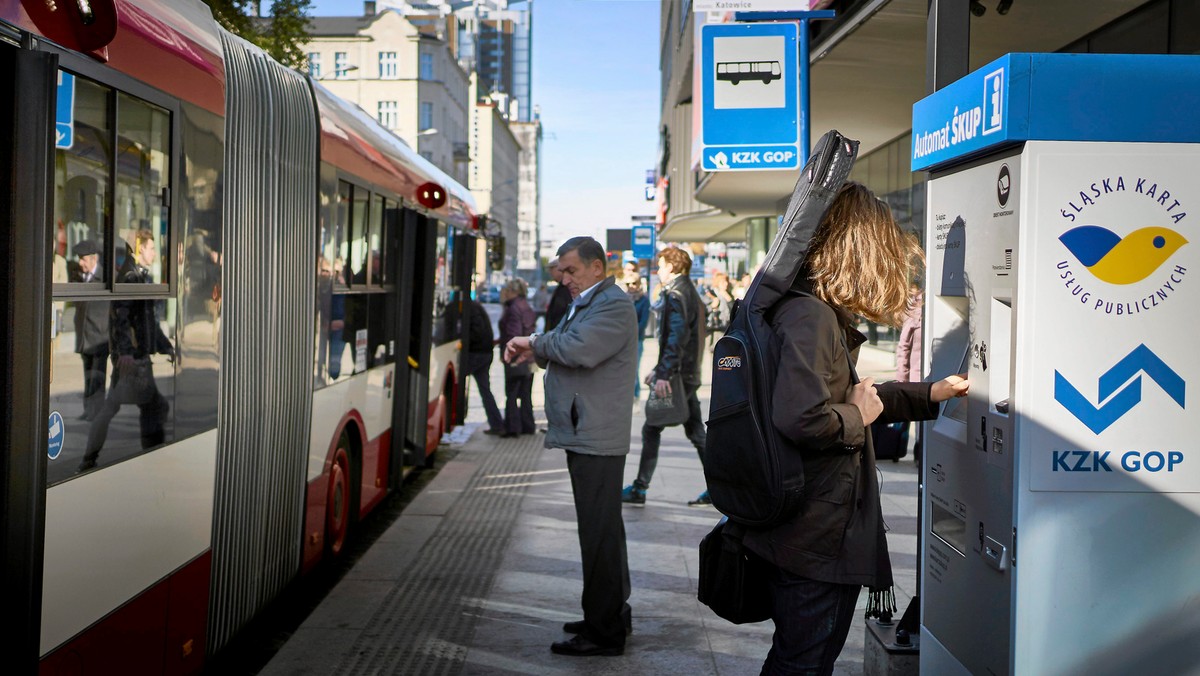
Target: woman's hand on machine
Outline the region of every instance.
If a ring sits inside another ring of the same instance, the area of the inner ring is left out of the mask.
[[[970,382],[967,378],[967,374],[953,375],[932,384],[931,391],[931,399],[935,402],[939,403],[953,398],[966,396],[969,392],[970,386]]]

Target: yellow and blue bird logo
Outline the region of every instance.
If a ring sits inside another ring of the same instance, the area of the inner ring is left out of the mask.
[[[1157,269],[1176,251],[1188,241],[1177,232],[1163,227],[1147,227],[1136,230],[1122,238],[1108,229],[1094,225],[1085,225],[1067,231],[1059,238],[1071,253],[1100,280],[1113,284],[1131,284],[1145,279]]]

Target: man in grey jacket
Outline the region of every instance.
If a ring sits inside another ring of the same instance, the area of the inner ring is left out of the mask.
[[[591,237],[574,237],[558,249],[558,267],[574,300],[563,321],[550,333],[512,338],[505,350],[504,361],[514,364],[536,359],[545,369],[546,412],[549,426],[545,447],[565,449],[576,509],[583,568],[583,620],[564,624],[564,630],[575,637],[551,645],[553,653],[576,656],[621,655],[631,625],[629,604],[630,588],[625,535],[621,512],[621,493],[625,457],[630,450],[631,406],[612,404],[630,401],[636,376],[637,322],[632,302],[612,277],[606,277],[605,249]]]

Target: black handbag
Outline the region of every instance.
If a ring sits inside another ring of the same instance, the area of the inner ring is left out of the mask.
[[[768,582],[769,566],[743,545],[741,528],[723,517],[710,533],[703,538],[699,546],[698,600],[709,607],[717,615],[735,624],[761,622],[771,618],[771,594]]]
[[[686,395],[680,374],[674,374],[669,380],[671,394],[665,397],[658,397],[653,387],[650,388],[649,395],[645,405],[645,415],[647,424],[656,427],[665,427],[682,424],[687,421],[689,415]]]

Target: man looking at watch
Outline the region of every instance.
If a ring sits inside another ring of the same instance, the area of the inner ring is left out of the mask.
[[[535,359],[545,369],[546,413],[549,427],[544,447],[565,449],[575,502],[583,569],[582,620],[565,624],[563,629],[575,637],[551,645],[553,653],[575,656],[621,655],[631,625],[629,604],[630,587],[624,527],[621,512],[621,489],[625,457],[630,450],[631,406],[612,406],[612,402],[630,402],[636,373],[637,319],[631,300],[606,272],[605,249],[591,237],[574,237],[558,249],[558,269],[574,300],[562,322],[544,335],[512,338],[505,349],[504,361],[515,365]]]

